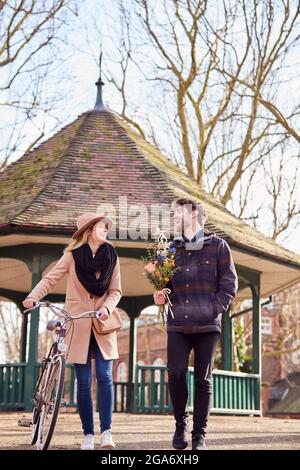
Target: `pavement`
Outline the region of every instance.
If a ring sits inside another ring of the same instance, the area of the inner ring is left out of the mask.
[[[209,450],[300,450],[300,420],[261,417],[210,415],[206,441]],[[174,418],[169,415],[154,415],[115,413],[113,417],[112,433],[116,446],[116,450],[172,450],[171,442],[174,428]],[[31,429],[18,426],[18,418],[30,418],[30,414],[22,412],[0,412],[0,450],[31,450],[36,448],[30,445]],[[79,450],[82,436],[80,419],[78,413],[60,412],[50,449],[59,450]],[[96,449],[99,448],[99,419],[95,412],[95,421]]]

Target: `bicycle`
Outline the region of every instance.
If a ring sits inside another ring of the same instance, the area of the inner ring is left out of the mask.
[[[64,322],[53,320],[48,321],[47,325],[47,329],[54,332],[56,336],[51,346],[47,355],[42,362],[42,367],[39,378],[37,382],[33,396],[33,408],[31,420],[19,420],[19,426],[32,426],[31,441],[31,445],[37,444],[37,450],[47,450],[51,441],[56,423],[60,407],[63,403],[62,401],[64,385],[67,352],[67,347],[64,341],[66,330],[66,326],[68,322],[84,318],[100,318],[99,312],[93,311],[87,311],[75,317],[69,314],[66,310],[62,309],[47,301],[35,301],[33,307],[23,311],[26,313],[38,307],[47,307],[57,316],[64,318]]]

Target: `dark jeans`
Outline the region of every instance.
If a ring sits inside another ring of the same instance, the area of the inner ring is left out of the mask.
[[[188,390],[186,377],[190,352],[194,348],[194,375],[195,389],[193,419],[193,430],[192,434],[201,434],[205,436],[205,430],[212,403],[212,371],[215,351],[220,335],[218,332],[212,332],[191,334],[187,334],[179,332],[168,332],[168,344],[167,348],[168,360],[169,391],[173,407],[174,415],[176,421],[181,421],[187,419],[188,415],[187,402],[188,404]]]
[[[92,378],[91,354],[94,350],[97,383],[98,387],[98,402],[100,423],[101,433],[111,428],[113,405],[113,391],[112,370],[113,360],[104,360],[104,359],[95,339],[92,331],[89,347],[87,362],[86,364],[74,364],[77,378],[77,404],[84,434],[94,434],[93,410],[92,393],[91,394]]]

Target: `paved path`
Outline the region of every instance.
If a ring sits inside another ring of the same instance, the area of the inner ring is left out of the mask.
[[[213,415],[210,418],[207,436],[207,444],[211,450],[220,449],[224,450],[247,449],[300,449],[300,420],[250,417],[219,416]],[[113,417],[113,436],[117,446],[116,450],[138,449],[149,450],[172,450],[170,443],[174,426],[173,417],[168,415],[148,415],[122,414],[116,413]],[[17,422],[20,417],[30,417],[30,414],[14,412],[10,413],[0,413],[0,449],[21,450],[34,449],[29,445],[30,437],[30,432],[29,428],[18,427]],[[52,449],[79,449],[81,438],[81,426],[78,414],[68,412],[60,414],[52,445]],[[95,414],[95,430],[98,426],[98,418]],[[96,443],[99,438],[97,433]]]

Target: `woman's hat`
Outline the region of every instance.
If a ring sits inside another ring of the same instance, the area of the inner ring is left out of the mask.
[[[79,237],[85,229],[91,225],[92,225],[101,220],[103,220],[108,226],[108,230],[109,232],[113,224],[112,220],[109,218],[104,214],[98,214],[90,212],[87,212],[78,217],[77,222],[77,230],[72,236],[73,239],[78,239]]]

